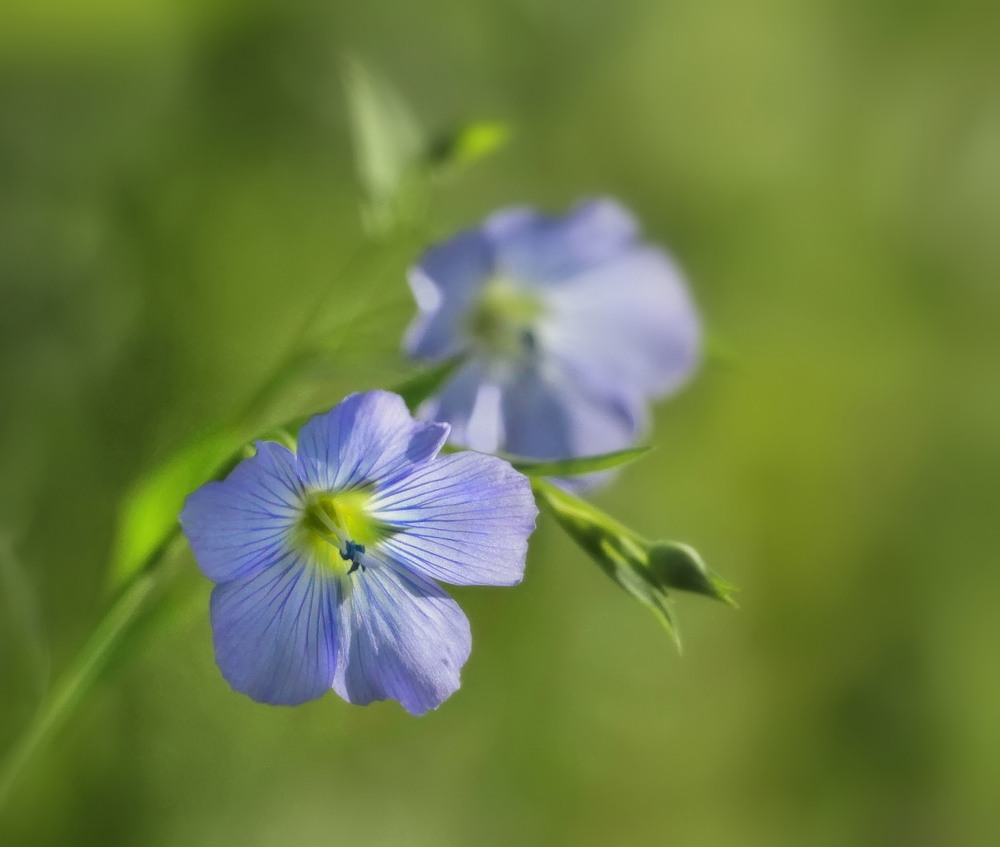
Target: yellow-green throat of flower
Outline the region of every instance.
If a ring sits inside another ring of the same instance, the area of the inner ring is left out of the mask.
[[[536,327],[545,310],[541,299],[525,288],[500,276],[489,281],[484,287],[469,315],[468,330],[476,345],[486,354],[506,358],[520,358],[534,352],[537,344]]]
[[[309,553],[312,560],[340,575],[347,575],[365,567],[364,557],[372,546],[399,530],[372,517],[370,507],[374,491],[368,487],[338,492],[316,491],[308,495],[301,519],[295,530],[296,542]]]

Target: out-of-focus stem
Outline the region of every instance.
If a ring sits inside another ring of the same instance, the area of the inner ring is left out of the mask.
[[[0,812],[4,808],[11,792],[26,764],[63,725],[100,672],[123,637],[177,570],[171,565],[183,540],[178,527],[150,558],[149,564],[141,570],[123,590],[72,663],[65,671],[0,766]]]
[[[184,538],[176,524],[127,584],[71,665],[65,671],[0,766],[0,808],[1,812],[26,764],[63,725],[106,663],[112,652],[142,613],[152,605],[175,572],[171,564]],[[368,278],[375,269],[376,282],[367,290],[370,297],[379,286],[386,267],[396,254],[391,248],[412,250],[420,240],[419,232],[398,233],[392,245],[386,241],[367,241],[361,244],[335,276],[335,283],[321,291],[313,308],[305,313],[303,323],[292,344],[269,377],[234,416],[233,425],[248,437],[260,431],[260,418],[264,417],[269,406],[312,356],[308,342],[328,309],[328,301],[344,280]],[[342,317],[344,329],[363,316],[363,307],[356,307],[351,314]],[[239,452],[222,465],[228,467],[239,460]],[[345,332],[342,344],[346,344],[349,334]]]

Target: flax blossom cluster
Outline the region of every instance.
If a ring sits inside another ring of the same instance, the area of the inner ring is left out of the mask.
[[[408,276],[420,312],[408,331],[404,345],[410,356],[432,362],[460,356],[462,363],[440,392],[420,410],[426,419],[450,422],[453,442],[479,450],[548,460],[605,453],[631,446],[647,425],[649,400],[673,392],[691,375],[699,359],[700,322],[679,270],[664,251],[641,242],[637,222],[622,206],[608,198],[583,203],[562,218],[547,217],[524,207],[495,212],[481,225],[427,251]]]
[[[645,427],[649,400],[673,391],[689,377],[698,360],[700,324],[681,275],[664,251],[641,243],[634,219],[619,204],[607,199],[583,203],[564,218],[548,218],[525,208],[496,212],[483,225],[428,250],[408,276],[420,311],[403,342],[411,356],[430,361],[458,360],[460,364],[414,420],[400,396],[378,391],[354,395],[301,427],[296,451],[265,441],[225,479],[208,483],[189,496],[180,518],[200,568],[213,582],[211,614],[217,663],[232,688],[266,704],[299,704],[332,690],[353,704],[393,698],[414,715],[435,708],[457,689],[470,648],[469,621],[437,581],[459,585],[511,585],[520,581],[537,512],[530,482],[495,452],[542,459],[563,459],[605,453],[630,446]],[[447,438],[478,451],[438,455]]]
[[[413,421],[398,395],[378,391],[350,396],[330,412],[311,419],[300,431],[297,453],[273,442],[258,442],[256,455],[242,462],[225,480],[208,483],[188,497],[180,519],[201,570],[216,584],[210,603],[217,663],[230,686],[260,702],[291,705],[317,698],[331,688],[353,704],[393,698],[414,715],[435,708],[459,687],[459,673],[470,652],[469,623],[457,604],[436,584],[436,580],[458,585],[513,585],[522,579],[527,545],[537,513],[528,480],[499,458],[472,453],[438,456],[449,430],[446,424]]]

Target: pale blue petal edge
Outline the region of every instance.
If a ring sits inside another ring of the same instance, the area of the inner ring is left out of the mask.
[[[500,450],[504,437],[500,410],[490,408],[496,403],[484,404],[484,395],[502,390],[496,381],[487,377],[485,369],[479,359],[473,358],[461,365],[439,390],[437,394],[422,405],[419,411],[420,417],[430,420],[447,421],[451,427],[450,439],[452,443],[463,445],[482,452],[496,452]]]
[[[615,200],[604,197],[583,201],[566,215],[548,216],[526,208],[507,209],[496,213],[485,221],[483,230],[492,243],[499,272],[507,274],[519,282],[544,286],[557,282],[608,260],[630,246],[638,236],[638,225],[631,213]]]
[[[549,317],[537,330],[538,342],[548,357],[577,382],[606,387],[629,386],[655,396],[662,396],[680,387],[693,373],[699,362],[701,343],[701,323],[682,274],[670,257],[655,247],[629,249],[614,260],[573,277],[544,293]]]
[[[380,551],[400,565],[423,576],[458,585],[514,585],[523,578],[529,536],[534,529],[538,512],[528,479],[502,460],[492,456],[469,452],[443,457],[415,471],[399,484],[379,489],[371,504],[374,516],[399,530],[380,543]]]
[[[407,475],[413,466],[428,461],[436,455],[447,438],[449,428],[447,424],[413,420],[401,396],[385,391],[371,391],[351,395],[327,413],[313,418],[303,426],[299,433],[297,466],[299,476],[309,489],[345,490],[374,483],[387,484]]]
[[[494,272],[494,259],[491,245],[482,232],[473,230],[460,233],[448,241],[429,249],[408,272],[407,279],[418,306],[418,314],[408,328],[404,337],[404,348],[410,355],[431,360],[440,360],[456,355],[464,350],[468,342],[465,322],[473,302],[481,289]]]
[[[341,608],[340,625],[339,660],[333,687],[344,700],[361,705],[387,699],[397,700],[408,712],[417,715],[436,708],[460,687],[460,671],[471,652],[471,635],[468,620],[455,601],[435,584],[414,574],[400,571],[387,564],[376,564],[353,574]]]
[[[224,677],[233,688],[259,702],[275,705],[295,705],[320,697],[331,687],[335,674],[339,636],[338,625],[339,586],[337,578],[290,552],[261,574],[215,586],[211,596],[211,615],[216,661]]]
[[[222,582],[251,575],[270,565],[283,554],[289,533],[299,518],[302,490],[295,472],[295,455],[284,446],[271,442],[256,442],[257,454],[242,461],[224,480],[207,483],[188,496],[180,516],[181,526],[189,541],[197,563],[206,576],[214,582]]]

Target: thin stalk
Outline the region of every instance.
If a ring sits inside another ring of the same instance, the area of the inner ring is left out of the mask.
[[[169,565],[184,538],[176,524],[124,589],[75,659],[40,706],[32,720],[0,765],[0,812],[4,807],[12,790],[27,763],[64,724],[105,665],[113,651],[138,618],[157,598],[162,588],[176,571]],[[335,283],[321,291],[314,307],[306,313],[300,330],[292,344],[269,377],[237,413],[234,424],[241,429],[254,430],[267,407],[313,354],[306,343],[327,311],[329,298],[343,280],[351,276],[366,277],[365,271],[374,264],[388,261],[392,257],[386,243],[364,242],[335,276]],[[364,314],[364,306],[356,306],[347,317],[346,327]],[[382,285],[378,277],[368,290],[369,300]],[[417,233],[411,233],[406,243],[417,242]]]
[[[349,343],[350,331],[357,321],[365,317],[365,301],[357,301],[345,312],[339,315],[339,320],[330,329],[341,333],[341,342],[324,345],[322,349],[315,349],[316,335],[321,323],[330,313],[330,297],[342,292],[341,285],[353,277],[368,280],[368,303],[385,283],[385,266],[391,263],[398,250],[415,247],[420,241],[416,233],[397,235],[397,244],[381,241],[363,241],[334,276],[332,283],[321,290],[312,308],[306,311],[291,344],[268,377],[246,402],[234,418],[240,427],[252,432],[268,407],[293,379],[301,374],[303,367],[319,356],[327,358]]]
[[[123,637],[176,571],[170,564],[180,546],[181,536],[178,528],[152,556],[148,565],[128,584],[94,631],[90,638],[41,705],[33,718],[0,766],[0,812],[5,807],[11,792],[26,764],[64,724],[100,672]]]

